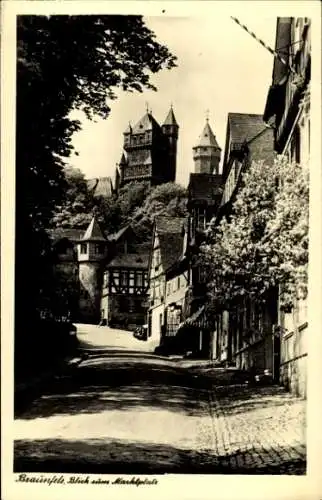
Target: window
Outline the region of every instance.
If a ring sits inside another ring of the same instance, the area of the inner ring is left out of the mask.
[[[135,283],[135,276],[134,271],[130,271],[129,276],[129,285],[130,287],[134,287]]]
[[[121,286],[127,286],[128,284],[128,272],[126,271],[121,271]]]
[[[159,250],[156,250],[154,256],[154,266],[156,271],[159,266],[160,264],[160,254]]]
[[[294,129],[294,134],[292,138],[291,145],[291,161],[293,161],[296,163],[300,163],[301,159],[300,140],[301,142],[300,131],[300,130],[298,126]]]
[[[134,271],[130,271],[129,274],[129,293],[132,294],[134,293],[135,280],[135,276]]]
[[[158,280],[155,284],[155,298],[159,298],[160,296],[160,284]]]
[[[142,272],[137,272],[136,275],[136,286],[142,287],[143,285],[143,276]]]
[[[108,286],[108,281],[109,281],[108,279],[109,275],[108,277],[108,272],[105,272],[103,278],[103,286],[106,287]]]
[[[178,276],[177,279],[177,289],[180,289],[180,276]]]
[[[171,283],[169,282],[167,286],[167,294],[170,295],[171,293]]]
[[[114,271],[113,274],[113,279],[116,286],[120,285],[119,284],[119,271]]]
[[[86,243],[82,243],[80,249],[80,253],[83,254],[87,254],[87,245]]]
[[[105,249],[104,243],[96,243],[94,247],[94,253],[97,254],[103,254],[104,252],[104,247]]]
[[[203,283],[207,282],[207,272],[205,268],[201,266],[199,266],[198,269],[198,279],[199,283]]]
[[[197,228],[201,230],[204,230],[206,227],[206,214],[204,209],[200,209],[198,212],[197,219]]]

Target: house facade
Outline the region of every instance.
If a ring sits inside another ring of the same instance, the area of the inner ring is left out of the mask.
[[[109,246],[109,256],[104,263],[102,288],[101,297],[101,323],[112,327],[133,330],[137,327],[141,326],[145,323],[147,307],[147,291],[148,249],[145,245],[139,244],[136,240],[136,236],[131,226],[126,226],[116,233],[108,236]]]
[[[131,226],[127,226],[115,233],[106,236],[102,231],[95,217],[93,217],[86,231],[74,229],[66,229],[58,230],[52,235],[53,243],[53,268],[55,280],[55,287],[58,293],[57,304],[73,321],[97,324],[103,324],[132,330],[145,323],[147,310],[147,274],[149,259],[149,246],[136,242],[136,236]]]
[[[286,65],[275,57],[273,67],[272,84],[269,88],[266,105],[263,116],[229,113],[223,168],[224,192],[216,220],[217,224],[225,215],[228,219],[242,182],[242,175],[253,160],[262,161],[269,165],[277,154],[287,157],[291,161],[305,165],[309,164],[310,148],[310,22],[307,18],[279,18],[277,22],[275,51],[283,55]],[[261,304],[246,298],[217,315],[213,339],[213,356],[219,363],[232,364],[239,368],[272,375],[273,379],[299,395],[306,396],[307,329],[308,325],[306,300],[294,300],[293,309],[288,313],[282,311],[279,300],[280,288],[272,288],[266,294]]]
[[[276,50],[283,48],[284,56],[290,64],[291,70],[276,59],[274,61],[272,77],[272,83],[269,89],[264,116],[265,121],[274,124],[274,146],[277,153],[284,155],[291,161],[305,165],[309,165],[310,153],[310,90],[311,68],[311,23],[309,18],[294,18],[287,17],[277,19]],[[280,381],[288,388],[298,394],[306,396],[306,388],[307,340],[308,332],[307,300],[295,301],[293,310],[289,313],[278,311],[279,315],[278,322],[281,327],[281,332],[279,337],[280,345]]]
[[[173,336],[175,332],[175,326],[177,323],[177,313],[173,312],[180,309],[171,306],[171,315],[170,312],[170,302],[168,304],[167,291],[170,297],[174,292],[176,284],[168,277],[167,272],[176,262],[182,258],[183,250],[185,219],[176,217],[157,216],[155,220],[153,234],[148,276],[149,288],[148,332],[148,335],[160,345],[163,341],[165,336]],[[184,281],[182,279],[179,289],[183,288]],[[169,287],[169,280],[171,283]]]
[[[273,289],[267,296],[264,304],[258,304],[246,298],[222,311],[216,316],[213,342],[212,347],[212,357],[220,363],[235,366],[241,369],[263,372],[267,369],[270,373],[274,373],[276,361],[276,357],[279,353],[279,347],[274,340],[273,327],[277,322],[277,295]],[[262,114],[228,113],[227,128],[223,168],[223,177],[224,187],[220,207],[217,213],[216,220],[217,225],[224,216],[229,219],[234,202],[241,186],[243,173],[247,170],[252,161],[263,161],[269,166],[275,160],[273,129],[265,124]]]

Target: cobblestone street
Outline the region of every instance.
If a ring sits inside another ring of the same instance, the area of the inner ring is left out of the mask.
[[[142,353],[136,356],[124,352],[90,357],[64,379],[58,378],[40,397],[20,411],[15,420],[15,471],[93,473],[205,473],[246,474],[305,474],[305,402],[287,393],[280,387],[249,387],[232,383],[228,370],[214,369],[206,377],[202,370],[192,369],[177,362]]]

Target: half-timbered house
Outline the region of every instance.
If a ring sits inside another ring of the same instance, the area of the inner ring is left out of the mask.
[[[135,242],[135,234],[130,226],[128,226],[117,233],[109,237],[111,252],[104,269],[101,299],[101,323],[111,326],[133,330],[137,327],[142,325],[146,322],[147,302],[147,295],[148,283],[147,278],[149,255],[148,248],[144,245]]]
[[[155,218],[152,242],[152,247],[149,264],[149,300],[148,323],[148,332],[150,337],[159,342],[166,332],[166,295],[167,291],[166,272],[177,261],[182,257],[185,218],[160,216]]]

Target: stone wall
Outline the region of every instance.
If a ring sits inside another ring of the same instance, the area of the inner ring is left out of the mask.
[[[102,274],[100,263],[88,262],[81,262],[79,266],[80,298],[79,303],[80,321],[97,324],[100,320],[100,302],[102,278],[101,274]]]
[[[289,390],[295,394],[302,397],[306,397],[307,371],[307,357],[306,340],[308,329],[306,325],[305,327],[295,330],[294,332],[285,334],[282,338],[281,343],[281,354],[280,377],[280,382]]]
[[[257,341],[242,349],[235,354],[236,366],[238,369],[249,370],[253,369],[260,373],[264,373],[264,370],[269,370],[270,373],[273,373],[273,339],[271,333],[267,333],[264,337]]]
[[[307,361],[308,324],[307,309],[307,300],[298,300],[294,305],[292,312],[280,314],[280,323],[282,327],[281,340],[280,381],[288,390],[302,397],[306,397]]]

